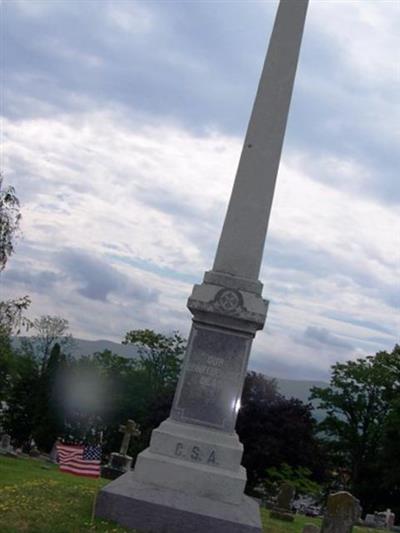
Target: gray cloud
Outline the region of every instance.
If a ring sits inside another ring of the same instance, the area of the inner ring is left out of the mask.
[[[138,284],[112,267],[100,258],[91,256],[83,251],[67,249],[58,254],[58,264],[65,274],[80,285],[78,291],[81,295],[93,300],[106,302],[110,293],[115,293],[132,298],[143,303],[148,303],[157,301],[158,297],[158,292]]]
[[[33,290],[38,292],[52,288],[56,283],[62,279],[60,274],[50,271],[33,272],[29,270],[11,269],[4,272],[4,279],[6,283],[10,283],[23,284]]]
[[[122,106],[125,117],[135,128],[139,122],[177,121],[198,134],[206,134],[212,128],[242,136],[245,130],[266,49],[267,40],[273,21],[276,3],[215,3],[211,9],[208,3],[161,2],[141,3],[114,2],[78,3],[59,1],[57,7],[45,9],[40,17],[27,16],[16,3],[8,2],[4,5],[6,54],[5,59],[6,84],[4,109],[7,116],[22,118]],[[307,149],[310,155],[309,174],[314,180],[332,183],[386,203],[400,203],[400,195],[397,177],[399,163],[395,132],[390,130],[391,118],[397,97],[397,86],[370,85],[350,71],[343,53],[331,36],[315,26],[310,18],[306,26],[285,148]],[[320,168],[314,161],[324,154],[361,161],[369,172],[359,184],[335,174],[335,169]],[[127,18],[124,24],[112,24],[111,9],[120,10],[119,18]],[[376,125],[388,116],[385,134]],[[170,210],[175,206],[167,199],[163,199],[164,208]]]
[[[349,350],[353,350],[354,348],[351,344],[343,340],[338,336],[331,333],[325,328],[321,327],[310,326],[305,329],[304,335],[304,341],[306,344],[311,341],[312,346],[316,345],[315,344],[315,340],[318,343],[327,345],[342,349]]]
[[[351,315],[341,312],[331,310],[323,313],[323,316],[332,319],[336,321],[347,323],[376,331],[390,335],[394,333],[390,328],[382,324],[373,321],[355,317]]]

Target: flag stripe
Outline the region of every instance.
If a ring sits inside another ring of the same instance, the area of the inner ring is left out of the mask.
[[[57,451],[59,458],[59,465],[60,471],[71,473],[77,475],[92,477],[99,477],[100,473],[100,468],[101,448],[98,446],[79,446],[73,445],[57,444]]]

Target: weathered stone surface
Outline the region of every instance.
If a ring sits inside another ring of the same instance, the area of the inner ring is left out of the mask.
[[[138,456],[135,466],[135,479],[141,482],[184,492],[188,494],[210,497],[214,499],[231,503],[240,503],[246,483],[246,470],[240,465],[236,471],[222,469],[201,464],[196,465],[183,461],[156,454],[147,449]]]
[[[7,454],[13,451],[13,449],[11,445],[11,436],[7,434],[3,434],[1,437],[0,444],[0,453],[5,454]]]
[[[320,532],[320,528],[317,526],[313,524],[306,524],[303,528],[303,529],[302,533],[318,533]]]
[[[276,507],[282,509],[289,511],[291,510],[291,504],[293,499],[295,495],[295,491],[293,486],[288,483],[282,483],[277,497],[277,503]]]
[[[248,335],[235,332],[225,331],[200,324],[194,324],[190,336],[181,378],[178,385],[171,414],[171,418],[175,420],[222,430],[232,433],[235,425],[243,380],[245,375],[252,338]]]
[[[133,473],[127,473],[106,486],[100,493],[96,502],[96,516],[116,521],[126,527],[136,528],[142,531],[156,533],[262,533],[262,528],[257,503],[245,495],[239,504],[231,504],[204,497],[188,495],[183,492],[165,489],[136,482]]]
[[[257,94],[245,140],[231,197],[216,255],[213,270],[251,279],[258,278],[277,174],[298,58],[308,0],[282,0],[280,4]]]
[[[120,451],[120,455],[127,456],[130,441],[131,437],[140,436],[141,432],[140,433],[139,427],[134,420],[129,419],[125,425],[120,425],[119,431],[123,433],[123,439],[121,445]]]
[[[169,418],[153,431],[150,443],[150,449],[153,453],[166,456],[195,464],[201,464],[228,470],[238,471],[240,465],[243,452],[243,446],[240,442],[236,433],[217,432],[212,429],[197,425],[179,423]]]
[[[110,457],[109,463],[101,468],[101,476],[107,479],[115,479],[120,476],[129,471],[130,471],[132,463],[132,457],[118,453],[112,453]]]
[[[321,533],[351,533],[353,530],[353,526],[359,521],[361,514],[361,508],[358,500],[349,493],[344,491],[342,491],[328,496],[327,506],[322,525]]]
[[[294,515],[291,511],[291,502],[294,497],[295,493],[294,487],[290,484],[285,482],[281,484],[279,492],[277,497],[277,501],[270,513],[270,517],[272,518],[290,522],[294,520]]]
[[[36,446],[33,446],[29,452],[29,456],[35,458],[39,458],[40,456],[40,452]]]
[[[3,434],[1,438],[0,447],[2,448],[6,448],[6,449],[10,447],[11,439],[10,435],[7,434]]]
[[[364,525],[374,527],[376,527],[377,524],[375,519],[375,515],[373,514],[366,514],[364,521]]]

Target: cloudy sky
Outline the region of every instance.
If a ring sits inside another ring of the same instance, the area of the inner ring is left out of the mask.
[[[22,204],[23,234],[1,280],[2,297],[32,296],[31,317],[47,314],[67,317],[74,337],[120,341],[128,330],[146,327],[167,332],[177,329],[187,336],[191,320],[185,304],[193,286],[212,264],[278,2],[274,1],[2,0],[2,168],[7,184],[14,185]],[[257,336],[252,354],[252,368],[280,377],[326,378],[332,363],[392,348],[399,337],[400,221],[399,150],[399,48],[400,3],[396,0],[311,0],[306,25],[261,273],[265,297],[271,301],[265,330]]]

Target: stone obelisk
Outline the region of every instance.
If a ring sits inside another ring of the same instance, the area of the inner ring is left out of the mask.
[[[134,471],[123,475],[100,491],[96,507],[97,516],[115,520],[123,525],[154,532],[182,533],[195,532],[258,533],[262,531],[258,507],[255,501],[244,495],[246,472],[240,464],[243,450],[234,429],[251,346],[256,331],[263,328],[267,311],[267,302],[261,297],[262,285],[258,278],[298,59],[307,8],[308,0],[281,0],[279,6],[236,177],[213,268],[205,274],[203,283],[194,287],[188,306],[193,315],[193,325],[170,417],[153,431],[149,448],[138,455]]]

